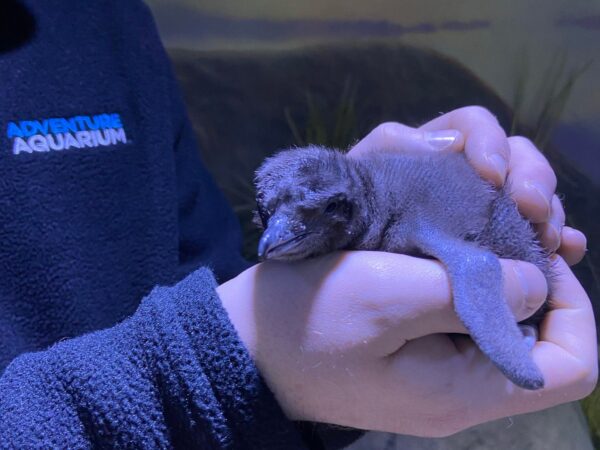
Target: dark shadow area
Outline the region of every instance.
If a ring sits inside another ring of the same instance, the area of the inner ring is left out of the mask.
[[[34,18],[30,13],[25,6],[16,0],[0,0],[0,52],[8,52],[16,49],[30,41],[35,33],[35,22]]]

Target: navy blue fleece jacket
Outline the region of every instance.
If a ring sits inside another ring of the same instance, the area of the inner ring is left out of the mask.
[[[240,235],[236,220],[201,163],[170,68],[147,8],[136,0],[2,0],[0,8],[0,318],[0,448],[286,448],[301,448],[309,439],[305,429],[287,421],[236,334],[214,290],[217,282],[233,277],[248,265],[239,255]],[[319,446],[321,431],[309,426],[313,446]]]

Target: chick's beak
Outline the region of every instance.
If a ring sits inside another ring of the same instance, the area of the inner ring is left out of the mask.
[[[259,242],[258,249],[258,256],[260,260],[269,259],[283,259],[290,255],[289,252],[294,249],[300,241],[309,234],[303,231],[294,231],[293,228],[299,227],[293,227],[289,220],[283,215],[274,215],[269,220],[267,228],[263,233]]]

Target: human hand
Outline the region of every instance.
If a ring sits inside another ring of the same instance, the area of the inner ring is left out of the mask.
[[[366,152],[381,149],[396,151],[465,151],[467,158],[481,176],[497,186],[509,185],[512,197],[516,202],[521,213],[535,225],[543,245],[552,252],[558,252],[570,265],[575,264],[582,259],[586,248],[586,238],[579,230],[564,226],[565,214],[562,206],[555,192],[557,179],[547,160],[528,139],[519,136],[507,137],[494,116],[487,110],[481,107],[469,106],[449,112],[417,128],[413,128],[397,123],[392,122],[381,124],[350,150],[349,155],[359,157]]]
[[[597,377],[595,328],[589,302],[583,290],[564,263],[559,264],[560,273],[549,313],[542,324],[541,337],[532,354],[544,374],[546,386],[542,393],[518,389],[495,368],[468,339],[453,339],[446,333],[467,333],[453,311],[449,281],[445,271],[438,261],[381,252],[337,252],[318,258],[290,263],[270,261],[254,266],[218,288],[218,293],[234,325],[265,379],[290,419],[324,422],[360,428],[424,436],[444,436],[491,419],[539,409],[583,397],[591,391]],[[524,319],[539,307],[546,297],[546,282],[540,271],[531,264],[502,259],[506,298],[518,321]]]

